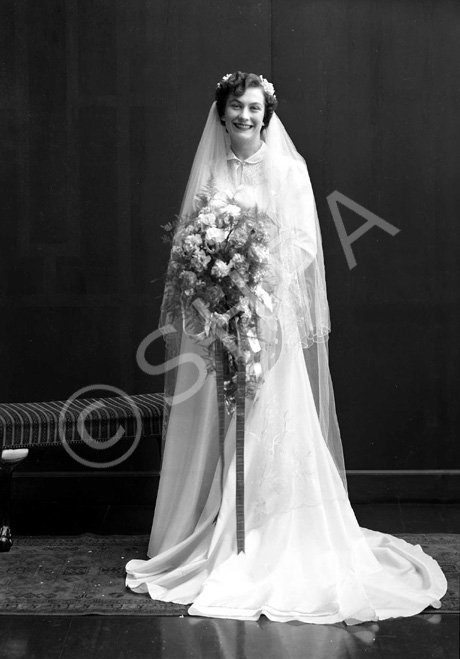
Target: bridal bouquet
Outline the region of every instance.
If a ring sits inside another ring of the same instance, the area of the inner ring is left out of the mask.
[[[177,292],[188,333],[196,339],[206,342],[209,348],[209,371],[216,368],[213,345],[215,338],[221,339],[224,349],[224,383],[225,401],[229,410],[234,410],[236,390],[237,355],[244,355],[246,366],[246,395],[253,396],[261,373],[257,356],[261,349],[258,328],[259,317],[256,310],[260,302],[271,309],[271,295],[261,283],[267,276],[269,265],[269,236],[268,229],[269,217],[254,205],[249,206],[227,191],[217,190],[211,182],[196,198],[196,210],[188,216],[180,218],[177,226],[171,222],[163,227],[167,233],[166,239],[173,243],[167,277],[167,283],[173,286]]]

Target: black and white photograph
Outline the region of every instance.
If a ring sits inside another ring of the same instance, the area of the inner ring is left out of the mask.
[[[456,0],[0,0],[0,658],[16,659],[459,659],[460,634],[460,4]]]

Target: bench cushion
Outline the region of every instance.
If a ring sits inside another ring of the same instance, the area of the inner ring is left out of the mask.
[[[65,424],[65,442],[70,443],[83,443],[78,426],[79,415],[84,411],[85,428],[88,434],[95,440],[105,441],[114,436],[121,426],[125,432],[122,438],[131,439],[136,436],[138,420],[132,406],[138,410],[142,425],[142,438],[161,435],[162,416],[164,400],[163,394],[139,394],[124,398],[120,396],[97,398],[74,399],[69,406],[68,401],[35,402],[27,403],[8,403],[0,404],[0,448],[27,448],[33,446],[49,446],[62,444],[59,430],[60,416]]]

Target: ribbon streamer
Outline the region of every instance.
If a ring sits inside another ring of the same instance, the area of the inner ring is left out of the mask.
[[[225,446],[225,404],[223,364],[224,355],[222,342],[217,337],[214,344],[215,356],[216,374],[217,396],[218,412],[219,434],[220,457],[221,463],[221,497],[223,496],[224,482],[224,468]]]
[[[246,367],[245,358],[242,346],[238,324],[237,325],[237,335],[239,348],[237,362],[237,385],[236,408],[236,521],[237,553],[245,552],[245,517],[244,494],[244,449],[245,415],[246,381]]]
[[[235,451],[236,473],[236,527],[237,553],[245,552],[245,515],[244,492],[244,449],[245,415],[246,379],[246,368],[244,352],[239,348],[237,362],[237,370],[236,421],[236,444]],[[220,339],[216,338],[215,347],[216,378],[219,428],[219,437],[221,468],[221,493],[223,496],[224,476],[225,436],[225,403],[224,380],[224,347]],[[238,329],[238,343],[241,343]]]

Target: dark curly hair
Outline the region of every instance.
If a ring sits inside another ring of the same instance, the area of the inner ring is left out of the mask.
[[[242,96],[248,87],[258,87],[262,89],[265,99],[265,110],[263,122],[263,128],[267,128],[271,118],[277,106],[277,101],[276,97],[267,93],[264,89],[259,76],[253,73],[247,73],[236,70],[227,80],[218,82],[215,94],[216,103],[218,115],[222,118],[225,112],[226,105],[229,95]],[[226,123],[221,119],[222,126]]]

